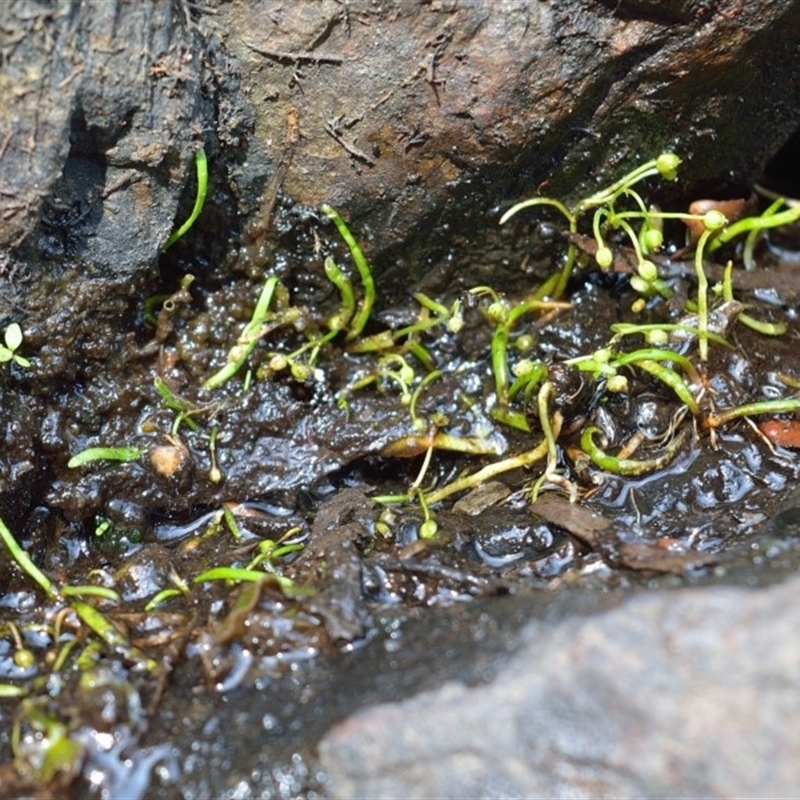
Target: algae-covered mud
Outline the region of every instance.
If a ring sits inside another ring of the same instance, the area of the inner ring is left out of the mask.
[[[51,278],[50,291],[62,296],[58,313],[8,330],[1,356],[4,430],[0,631],[0,782],[7,795],[139,796],[318,796],[330,791],[314,750],[325,730],[364,703],[428,686],[447,652],[469,681],[488,675],[526,617],[575,592],[599,606],[629,589],[718,583],[767,584],[797,570],[796,496],[800,359],[796,344],[797,279],[783,238],[799,214],[794,206],[753,198],[732,209],[712,202],[669,211],[651,203],[680,173],[680,158],[667,152],[571,205],[538,196],[495,217],[484,231],[455,231],[453,248],[418,284],[385,292],[387,264],[374,269],[357,229],[329,207],[309,209],[278,202],[272,227],[245,233],[224,271],[195,255],[190,238],[215,220],[201,213],[181,244],[162,255],[160,276],[120,286],[98,307],[92,281]],[[500,618],[454,614],[464,604],[505,602]],[[393,654],[390,690],[370,671],[375,652]],[[195,208],[202,206],[204,167],[199,157]],[[243,772],[242,740],[259,753]]]

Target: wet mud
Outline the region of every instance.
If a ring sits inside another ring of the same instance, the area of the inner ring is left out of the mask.
[[[411,402],[399,373],[339,335],[324,343],[310,370],[293,372],[292,356],[325,327],[341,300],[319,271],[326,252],[347,263],[330,223],[309,213],[271,242],[284,261],[274,313],[241,373],[211,392],[203,383],[225,364],[261,290],[261,280],[243,274],[222,282],[212,270],[179,289],[181,264],[165,259],[160,280],[94,309],[90,283],[53,288],[74,294],[71,310],[25,330],[21,351],[32,360],[30,369],[11,362],[4,377],[3,518],[34,560],[59,586],[101,587],[117,594],[115,601],[84,595],[118,633],[90,627],[79,603],[64,595],[47,600],[9,558],[3,557],[1,681],[23,695],[1,700],[3,784],[22,796],[43,780],[55,792],[114,797],[123,785],[135,796],[214,796],[241,784],[266,795],[312,796],[326,793],[325,775],[315,765],[315,744],[330,726],[359,707],[435,684],[430,654],[450,653],[464,681],[485,680],[502,654],[514,649],[514,631],[531,615],[580,613],[639,589],[725,582],[764,585],[796,571],[800,552],[796,530],[798,460],[791,439],[774,444],[755,423],[740,418],[711,431],[679,414],[680,402],[665,384],[631,368],[627,391],[614,394],[577,378],[568,362],[606,346],[614,323],[681,319],[677,303],[657,300],[636,316],[626,277],[581,268],[570,283],[567,306],[532,314],[513,331],[514,358],[542,360],[559,389],[554,402],[563,418],[557,481],[534,486],[542,466],[504,471],[426,507],[409,487],[424,486],[427,495],[541,442],[535,398],[516,404],[532,430],[519,431],[493,418],[492,326],[486,303],[467,292],[482,272],[495,274],[494,288],[512,303],[525,297],[537,271],[551,269],[563,241],[539,242],[536,260],[509,263],[499,240],[496,267],[476,257],[474,273],[460,269],[468,248],[433,272],[426,291],[445,284],[437,303],[463,303],[463,328],[432,327],[417,338],[439,373]],[[785,336],[768,337],[725,319],[726,347],[715,347],[704,370],[712,409],[780,396],[800,374],[793,304],[741,295],[761,317],[790,326]],[[576,449],[587,420],[602,427],[609,452],[641,435],[640,462],[660,453],[678,425],[687,432],[670,462],[623,476],[587,464]],[[418,299],[380,295],[364,338],[411,325],[421,317]],[[136,458],[70,465],[70,458],[90,447],[135,447]],[[258,752],[245,757],[230,725],[254,732]],[[692,279],[677,269],[670,282],[677,298],[694,292]],[[51,768],[46,763],[57,729],[71,744]],[[226,579],[225,567],[260,571],[258,580]],[[787,274],[764,253],[763,273]],[[297,253],[315,240],[321,252]]]

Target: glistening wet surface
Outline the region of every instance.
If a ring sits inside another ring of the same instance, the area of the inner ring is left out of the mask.
[[[204,279],[203,275],[148,317],[137,302],[90,318],[89,288],[73,288],[75,313],[27,329],[22,350],[35,362],[32,371],[11,363],[4,385],[4,520],[58,589],[49,599],[6,557],[2,562],[0,665],[2,783],[11,794],[32,794],[43,782],[53,792],[78,796],[313,796],[326,793],[313,748],[329,726],[362,705],[420,690],[441,680],[436,661],[467,682],[485,679],[514,643],[514,631],[531,615],[577,613],[639,588],[720,582],[764,584],[798,568],[798,462],[791,438],[772,439],[766,423],[792,422],[787,414],[747,415],[712,424],[727,408],[795,395],[800,375],[794,308],[788,303],[755,304],[750,312],[789,325],[784,336],[761,336],[730,316],[706,363],[699,362],[692,341],[667,342],[699,370],[696,415],[663,377],[620,361],[624,390],[609,391],[609,374],[578,370],[576,361],[608,347],[614,325],[685,321],[681,305],[654,297],[636,314],[625,277],[578,272],[562,306],[530,307],[506,333],[510,385],[523,374],[521,363],[543,364],[546,377],[511,395],[504,416],[498,413],[496,302],[510,310],[527,297],[534,267],[487,291],[472,292],[468,273],[455,274],[439,296],[382,298],[362,336],[325,336],[341,299],[322,276],[287,257],[272,312],[243,371],[214,392],[201,385],[226,362],[263,286],[261,278]],[[88,447],[138,447],[132,460],[102,459],[71,468],[67,460]],[[645,347],[640,334],[616,340],[614,359]],[[692,281],[680,275],[668,279],[677,298],[692,295]],[[590,462],[584,437],[591,426],[590,443],[613,460]],[[543,449],[546,424],[558,426],[556,446]],[[333,232],[319,224],[326,248]]]

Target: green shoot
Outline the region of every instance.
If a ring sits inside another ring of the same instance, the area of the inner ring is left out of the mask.
[[[244,568],[224,566],[209,569],[197,575],[193,579],[194,583],[214,581],[223,581],[237,583],[260,583],[265,581],[276,582],[283,593],[288,597],[298,597],[310,594],[310,590],[299,587],[291,579],[278,574],[272,571],[268,572]]]
[[[330,330],[337,332],[345,329],[355,313],[356,307],[355,296],[351,282],[344,272],[338,267],[332,257],[328,256],[325,260],[324,265],[326,276],[339,291],[342,302],[342,306],[339,312],[329,319],[327,323]]]
[[[760,232],[768,229],[792,224],[800,219],[800,206],[793,206],[776,214],[777,203],[773,203],[762,215],[755,217],[747,217],[736,222],[725,228],[709,246],[709,251],[714,251],[737,236],[745,233]]]
[[[128,641],[119,631],[108,618],[92,606],[79,600],[73,600],[71,606],[82,622],[89,628],[108,646],[126,658],[149,672],[156,668],[157,663]]]
[[[71,596],[75,597],[90,596],[96,597],[118,603],[120,599],[119,593],[114,590],[107,587],[94,585],[68,585],[61,588],[61,594],[66,597]]]
[[[680,450],[688,435],[688,430],[681,430],[664,449],[662,454],[651,459],[640,460],[614,457],[602,450],[595,442],[594,437],[600,432],[598,428],[593,426],[588,426],[583,432],[581,438],[581,448],[598,468],[606,472],[626,476],[637,476],[654,472],[669,465]]]
[[[549,450],[547,441],[543,440],[536,448],[525,453],[490,464],[475,473],[458,478],[445,486],[426,495],[426,500],[430,505],[439,502],[457,493],[474,488],[491,480],[499,475],[512,470],[528,467],[548,457]],[[552,426],[552,435],[557,438],[560,430],[557,424]]]
[[[154,386],[169,409],[179,412],[173,425],[170,432],[173,436],[177,434],[181,424],[185,422],[191,431],[196,431],[198,428],[197,423],[188,415],[197,410],[197,407],[189,401],[174,394],[167,384],[159,375],[154,378]]]
[[[278,277],[271,276],[265,282],[250,321],[246,324],[234,347],[229,351],[227,364],[204,382],[203,388],[208,391],[218,388],[232,378],[241,368],[255,347],[262,334],[262,329],[266,320],[269,308],[278,283]]]
[[[0,517],[0,536],[13,558],[24,572],[41,587],[50,598],[57,598],[59,593],[51,581],[34,563],[28,554],[18,543],[2,519]]]
[[[167,250],[179,239],[186,234],[193,225],[199,216],[203,208],[207,194],[208,180],[208,169],[206,153],[202,147],[197,152],[195,156],[197,183],[197,191],[194,206],[188,219],[175,231],[170,236],[163,247],[163,251]]]
[[[76,468],[92,462],[105,460],[109,461],[126,462],[136,461],[146,450],[140,448],[119,446],[121,447],[93,447],[87,448],[72,457],[67,464],[68,468]]]
[[[19,324],[15,323],[10,323],[6,329],[4,335],[5,345],[0,345],[0,363],[8,362],[12,360],[20,366],[27,368],[31,366],[30,361],[16,353],[23,340],[23,335]]]
[[[368,321],[374,304],[376,295],[374,282],[369,265],[361,249],[340,215],[330,206],[326,204],[322,206],[322,210],[333,222],[342,238],[347,245],[360,276],[364,292],[364,296],[356,314],[350,323],[349,330],[346,337],[346,341],[351,341],[360,335]]]
[[[737,321],[754,330],[763,335],[770,336],[780,336],[786,334],[787,328],[786,323],[771,323],[756,319],[752,317],[744,312],[740,312],[737,317]],[[729,302],[733,300],[732,276],[733,263],[728,261],[724,273],[722,284],[722,296],[724,302]]]
[[[787,398],[781,399],[754,402],[735,407],[714,412],[707,417],[706,422],[709,427],[716,428],[734,419],[750,416],[765,414],[796,413],[800,410],[800,398]]]

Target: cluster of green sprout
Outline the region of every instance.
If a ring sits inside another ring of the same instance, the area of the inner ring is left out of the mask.
[[[429,539],[438,532],[433,506],[456,494],[473,489],[506,472],[544,464],[530,488],[533,497],[547,485],[559,486],[575,500],[579,489],[565,474],[559,442],[564,421],[557,407],[553,365],[529,357],[533,339],[519,330],[528,318],[570,307],[563,297],[581,254],[571,237],[561,268],[528,295],[513,304],[490,286],[478,286],[448,305],[419,292],[413,295],[418,307],[417,319],[402,327],[371,332],[370,321],[376,302],[375,282],[365,254],[339,214],[327,204],[322,209],[348,247],[358,282],[330,256],[324,259],[323,272],[338,295],[338,308],[319,325],[306,325],[304,342],[289,353],[269,349],[270,334],[298,321],[303,311],[292,305],[289,291],[274,274],[266,277],[248,319],[228,352],[223,365],[204,380],[200,389],[211,397],[243,375],[234,389],[245,393],[253,382],[286,373],[297,382],[315,381],[324,354],[337,347],[362,360],[365,369],[337,392],[336,402],[346,415],[354,392],[394,387],[409,414],[410,434],[384,449],[383,455],[421,455],[420,471],[404,493],[374,498],[383,504],[417,503],[423,515],[419,536]],[[600,431],[589,422],[579,433],[578,454],[603,472],[632,476],[662,468],[675,458],[693,429],[712,430],[737,418],[800,411],[800,399],[793,397],[713,410],[705,401],[705,371],[710,346],[729,347],[723,335],[710,329],[709,316],[717,300],[739,321],[772,336],[784,332],[780,326],[751,319],[733,299],[730,264],[719,287],[708,287],[703,258],[737,236],[745,236],[745,256],[751,259],[756,237],[765,229],[798,220],[800,209],[786,209],[776,202],[760,215],[731,223],[716,209],[701,215],[665,212],[647,205],[640,192],[642,181],[653,177],[674,181],[681,159],[666,152],[570,207],[556,199],[539,197],[520,202],[503,215],[502,224],[524,209],[553,208],[565,218],[570,234],[580,234],[582,224],[595,242],[594,261],[600,270],[610,270],[620,249],[633,254],[635,269],[629,284],[639,296],[634,308],[671,296],[670,284],[660,276],[657,255],[664,246],[664,222],[675,219],[699,223],[701,231],[693,245],[697,292],[689,310],[695,313],[695,323],[613,325],[606,346],[558,365],[579,371],[607,393],[627,392],[631,369],[660,382],[673,393],[680,407],[657,456],[636,459],[634,446],[608,453]],[[489,327],[489,359],[493,383],[490,413],[494,421],[532,437],[541,434],[528,450],[506,457],[492,436],[462,436],[447,431],[448,421],[434,411],[424,417],[419,411],[420,399],[448,366],[437,363],[426,342],[430,336],[460,334],[467,308],[476,306]],[[105,614],[82,598],[96,598],[114,604],[120,601],[117,591],[103,586],[59,586],[39,569],[0,519],[0,537],[17,565],[58,605],[73,612],[99,642],[150,671],[156,663],[130,643]],[[306,591],[281,574],[275,563],[303,548],[288,532],[284,536],[260,542],[252,559],[243,566],[213,567],[191,577],[177,575],[148,601],[145,612],[190,592],[191,586],[213,580],[257,584],[270,579],[289,597]],[[199,432],[198,418],[216,405],[196,403],[174,393],[162,378],[155,378],[155,390],[165,407],[176,413],[167,438],[178,443],[184,426],[192,436]],[[463,474],[443,486],[424,486],[435,452],[445,450],[494,459],[475,472]],[[94,461],[130,462],[144,457],[146,448],[123,445],[88,448],[71,456],[69,468],[90,468]],[[208,180],[206,157],[201,149],[196,157],[197,195],[191,216],[167,241],[165,249],[191,228],[203,208]],[[0,360],[28,368],[31,363],[17,352],[23,340],[19,326],[10,324],[0,349]],[[235,539],[240,538],[234,512],[226,505],[214,516],[209,532],[226,525]],[[193,276],[187,275],[175,295],[148,305],[147,316],[187,296]],[[674,332],[697,341],[697,360],[668,346]],[[212,482],[222,478],[215,459],[217,424],[208,435]],[[58,651],[54,668],[62,668],[76,643],[70,640]],[[25,696],[27,687],[0,683],[0,696]],[[267,353],[258,369],[251,366],[256,348]],[[29,655],[21,643],[18,656],[23,662]],[[97,533],[102,535],[108,523],[100,522]],[[696,425],[680,425],[688,416]]]

